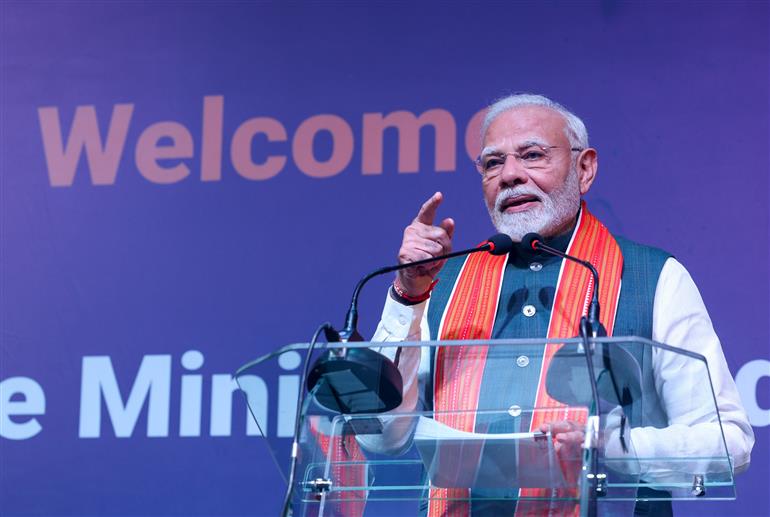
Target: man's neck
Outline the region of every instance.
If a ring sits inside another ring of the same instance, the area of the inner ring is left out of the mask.
[[[517,246],[517,250],[509,255],[509,262],[520,267],[527,267],[533,261],[545,263],[553,261],[560,261],[561,259],[545,252],[525,250]],[[557,234],[549,237],[543,236],[545,244],[562,252],[566,252],[577,225],[577,221],[580,215],[580,209],[575,217],[570,219],[571,222],[566,229],[561,231]]]

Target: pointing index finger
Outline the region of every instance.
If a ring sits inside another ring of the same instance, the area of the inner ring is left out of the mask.
[[[414,221],[417,222],[428,225],[433,225],[437,209],[441,202],[442,202],[443,196],[441,192],[437,192],[426,201],[421,207]]]

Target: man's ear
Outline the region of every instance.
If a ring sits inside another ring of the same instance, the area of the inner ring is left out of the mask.
[[[580,195],[584,195],[588,192],[596,177],[598,166],[598,155],[595,149],[591,148],[587,148],[579,154],[577,159],[576,168],[579,180]]]

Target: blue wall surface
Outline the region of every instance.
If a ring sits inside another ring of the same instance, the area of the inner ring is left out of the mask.
[[[439,215],[456,219],[455,248],[472,246],[492,232],[473,165],[475,116],[491,100],[514,91],[549,94],[584,118],[600,160],[599,176],[586,201],[613,232],[671,251],[690,270],[706,302],[758,437],[750,470],[737,478],[738,502],[678,504],[679,515],[770,515],[770,227],[770,14],[767,2],[502,2],[496,3],[120,1],[0,2],[0,232],[0,387],[0,516],[213,516],[276,515],[284,487],[260,438],[248,433],[244,401],[230,392],[230,376],[242,363],[287,343],[305,341],[322,321],[341,323],[353,285],[366,271],[394,262],[403,230],[423,201],[438,189],[446,195]],[[380,279],[362,292],[362,328],[368,336],[374,330],[389,279]],[[401,143],[395,128],[378,133],[372,122],[395,112],[433,122]],[[181,385],[200,380],[202,397],[181,400]],[[265,378],[272,416],[279,396],[274,378]]]

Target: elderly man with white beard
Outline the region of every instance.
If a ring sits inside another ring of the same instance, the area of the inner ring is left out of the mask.
[[[559,104],[540,95],[521,94],[503,98],[490,106],[482,127],[482,151],[476,162],[486,203],[494,226],[517,242],[530,232],[539,233],[551,247],[592,262],[600,274],[601,321],[610,336],[639,336],[703,354],[708,361],[728,449],[736,472],[747,469],[754,437],[718,340],[695,283],[682,265],[668,253],[612,235],[581,201],[595,180],[598,167],[598,152],[590,146],[583,121]],[[391,288],[374,341],[527,338],[569,338],[578,335],[579,318],[584,310],[588,274],[578,265],[549,255],[520,251],[505,257],[477,254],[399,271]],[[495,347],[490,348],[482,364],[463,364],[462,354],[444,347],[428,357],[424,351],[404,349],[398,364],[404,378],[404,410],[423,409],[438,412],[519,407],[525,410],[540,407],[545,399],[543,346],[517,352],[515,363],[495,359]],[[661,398],[658,410],[644,428],[631,422],[630,439],[638,458],[701,456],[723,449],[717,423],[688,421],[692,408],[677,402],[689,388],[670,354],[657,354],[646,347],[637,360],[644,365],[642,381]],[[433,488],[427,515],[509,515],[529,513],[573,514],[574,505],[515,502],[519,493],[514,489],[506,501],[498,492],[488,499],[478,490],[465,502],[461,494]],[[452,218],[435,221],[442,194],[436,193],[422,205],[412,223],[406,228],[398,257],[402,264],[450,253],[455,224]],[[557,445],[579,442],[583,435],[578,419],[538,417],[535,412],[524,428],[507,431],[552,431]],[[665,501],[638,502],[636,512],[670,516],[671,504]],[[484,421],[447,421],[463,431],[479,431]],[[657,497],[649,488],[641,497]],[[443,375],[448,365],[457,375]]]

